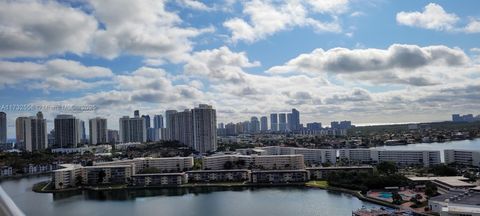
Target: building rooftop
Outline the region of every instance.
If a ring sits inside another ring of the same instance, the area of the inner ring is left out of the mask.
[[[373,167],[371,166],[347,166],[339,167],[333,166],[331,167],[310,167],[306,168],[307,170],[312,169],[318,169],[331,170],[348,169],[373,169]]]
[[[435,181],[454,187],[475,187],[475,185],[464,181],[468,180],[468,179],[462,176],[440,176],[436,177],[407,177],[409,180],[414,181]]]
[[[448,193],[437,196],[430,198],[431,201],[444,202],[451,204],[470,205],[475,206],[475,207],[479,213],[480,211],[480,192],[471,190],[467,191],[449,191]],[[454,206],[449,206],[449,208],[453,207]]]

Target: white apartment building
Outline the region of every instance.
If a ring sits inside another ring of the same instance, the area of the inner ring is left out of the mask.
[[[415,165],[421,165],[425,167],[436,165],[441,163],[440,156],[440,151],[430,151],[422,150],[418,151],[406,150],[389,150],[367,149],[340,149],[340,159],[359,162],[363,163],[368,162],[377,163],[390,161],[395,163],[400,166]]]
[[[317,149],[299,148],[291,147],[271,146],[267,146],[269,147],[255,148],[251,151],[244,149],[237,151],[242,154],[249,153],[247,152],[253,153],[258,152],[262,155],[304,155],[304,161],[310,164],[314,164],[327,163],[336,164],[336,149]]]
[[[253,157],[252,155],[252,160],[253,168],[255,169],[278,170],[292,170],[305,169],[304,156],[302,155],[266,155],[258,156],[254,155]]]
[[[244,155],[234,154],[232,155],[216,155],[202,158],[203,164],[203,169],[210,170],[220,170],[225,169],[225,163],[229,161],[233,163],[241,164],[245,167],[236,167],[239,168],[264,169],[269,170],[277,169],[279,170],[283,170],[287,169],[292,170],[301,169],[305,169],[304,159],[303,155]],[[243,163],[238,163],[239,161],[243,161]]]
[[[238,163],[239,161],[243,161],[245,167],[248,167],[249,165],[252,161],[252,157],[244,155],[233,154],[231,155],[215,155],[206,157],[202,157],[202,169],[207,170],[221,170],[225,169],[225,164],[228,162],[234,163]]]
[[[446,164],[450,164],[454,163],[463,165],[480,167],[480,151],[463,150],[453,149],[445,149],[444,152],[445,158],[445,162]]]
[[[372,162],[371,151],[370,149],[340,149],[339,152],[339,156],[341,160],[353,161],[363,163],[368,162]]]
[[[53,180],[55,189],[61,189],[73,186],[76,186],[76,178],[77,176],[81,176],[81,170],[82,166],[78,164],[62,164],[61,167],[64,167],[53,171]]]
[[[134,173],[139,172],[145,168],[153,167],[157,169],[161,172],[183,171],[193,169],[194,161],[193,157],[176,157],[156,158],[148,157],[146,158],[137,158],[129,160],[124,160],[108,162],[95,163],[94,166],[118,165],[129,165],[134,164]]]

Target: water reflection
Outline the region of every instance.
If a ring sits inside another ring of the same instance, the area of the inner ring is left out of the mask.
[[[56,193],[53,194],[53,200],[58,201],[76,196],[82,196],[86,200],[90,200],[105,201],[109,200],[118,201],[134,200],[138,198],[161,196],[183,196],[189,194],[196,196],[203,194],[207,194],[215,192],[226,191],[246,191],[244,190],[255,191],[262,190],[262,188],[250,187],[229,187],[231,188],[223,187],[197,187],[195,188],[148,188],[120,190],[100,191],[87,190],[81,191],[68,191]],[[298,190],[302,187],[286,187],[282,190],[294,189]]]

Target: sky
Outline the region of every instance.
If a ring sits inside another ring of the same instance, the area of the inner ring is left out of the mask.
[[[480,4],[474,0],[439,1],[335,0],[154,0],[58,0],[0,0],[0,105],[24,104],[41,106],[51,129],[54,116],[58,114],[73,114],[85,121],[96,116],[107,117],[109,129],[118,129],[118,118],[139,109],[142,114],[163,114],[166,109],[182,110],[203,103],[212,104],[217,111],[217,121],[226,123],[247,120],[252,116],[260,116],[275,112],[287,112],[294,107],[301,112],[301,122],[321,122],[325,125],[334,120],[351,120],[354,124],[447,121],[452,113],[480,113]],[[15,117],[34,115],[38,110],[6,110],[8,120],[8,137],[14,137]],[[62,105],[95,107],[87,111],[51,109]]]

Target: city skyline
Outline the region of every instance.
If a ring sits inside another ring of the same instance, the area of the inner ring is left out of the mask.
[[[217,122],[238,121],[272,113],[287,113],[290,106],[302,111],[302,122],[326,122],[347,119],[358,125],[367,124],[413,122],[427,122],[449,120],[452,113],[476,113],[480,108],[478,94],[480,90],[480,49],[477,38],[480,32],[480,7],[474,0],[395,2],[376,0],[365,2],[344,0],[338,1],[276,1],[260,0],[238,1],[120,1],[115,8],[105,1],[0,1],[0,11],[3,17],[0,22],[0,75],[1,105],[15,104],[96,106],[93,112],[74,113],[80,120],[100,116],[108,120],[113,128],[118,128],[118,118],[139,109],[148,114],[164,113],[167,109],[183,110],[199,103],[206,103],[217,107]],[[20,116],[29,116],[38,111],[42,111],[50,123],[55,116],[66,112],[40,110],[18,111],[0,110],[8,113],[8,138],[15,138],[15,119]],[[16,19],[17,14],[22,14],[23,19]],[[48,19],[42,14],[53,14]]]

